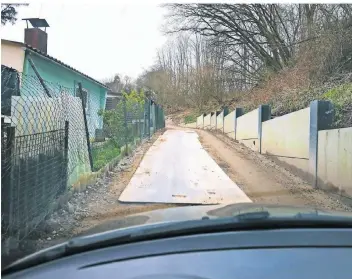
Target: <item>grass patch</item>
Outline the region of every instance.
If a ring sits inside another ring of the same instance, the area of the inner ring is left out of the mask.
[[[348,127],[352,125],[352,83],[347,83],[340,86],[334,88],[323,94],[322,99],[324,100],[328,100],[332,102],[334,107],[334,120],[333,127]]]
[[[184,122],[185,124],[192,123],[197,121],[197,117],[196,114],[188,114],[190,115],[186,115],[184,118]]]
[[[350,102],[352,98],[352,83],[347,83],[340,86],[334,88],[330,90],[323,95],[324,99],[327,99],[331,101],[332,103],[336,104],[341,105],[347,102]]]
[[[93,171],[97,171],[103,167],[113,159],[120,155],[121,150],[120,149],[115,142],[111,141],[107,141],[107,142],[101,145],[92,148],[93,169]]]

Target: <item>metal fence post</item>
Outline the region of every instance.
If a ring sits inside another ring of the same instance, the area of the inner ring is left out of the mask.
[[[159,107],[156,103],[155,109],[156,117],[155,116],[156,122],[155,120],[156,124],[155,126],[157,131],[158,129],[159,131]]]
[[[316,100],[310,103],[310,120],[309,143],[309,170],[311,177],[311,183],[315,189],[317,187],[318,171],[318,136],[319,130],[324,130],[330,128],[333,121],[334,113],[332,102],[328,101]]]
[[[62,192],[63,192],[67,189],[68,177],[68,155],[69,141],[68,143],[69,137],[69,121],[65,121],[65,131],[64,148],[64,165],[63,169],[64,173],[64,182]]]
[[[44,81],[40,75],[37,69],[34,64],[34,63],[30,57],[30,54],[29,57],[27,59],[29,62],[31,66],[43,88],[48,97],[52,97],[49,90],[46,85]]]
[[[13,173],[12,169],[13,165],[13,160],[12,160],[14,148],[15,136],[15,127],[7,127],[5,132],[5,129],[3,127],[2,136],[6,133],[6,137],[6,141],[2,147],[2,149],[5,148],[5,152],[1,155],[5,157],[2,160],[2,186],[1,184],[2,192],[2,201],[1,205],[3,222],[4,221],[11,227],[13,216],[13,185],[12,180]]]
[[[259,149],[259,153],[261,153],[262,149],[262,123],[268,120],[270,120],[271,116],[271,109],[269,105],[260,105],[258,109],[258,133]]]
[[[160,127],[159,126],[159,119],[160,121],[159,117],[160,119],[159,112],[159,105],[156,105],[156,110],[157,116],[156,114],[157,124],[157,129],[158,131]]]
[[[141,120],[142,122],[142,117],[144,113],[143,114],[142,108],[140,105],[139,118],[139,126],[140,136],[140,140],[142,143],[143,133],[142,124]]]
[[[125,137],[126,155],[128,154],[128,133],[127,116],[127,111],[126,102],[126,98],[124,95],[123,99],[123,103],[124,119],[125,135]]]
[[[237,138],[237,118],[238,118],[244,114],[244,109],[242,108],[235,108],[234,115],[234,131],[235,141]]]
[[[228,114],[229,112],[228,107],[224,107],[223,110],[223,121],[222,119],[223,122],[222,133],[224,133],[225,122],[225,118]]]
[[[157,131],[158,127],[157,128],[158,120],[158,114],[157,116],[158,112],[158,107],[156,103],[155,105],[155,124],[156,122],[155,127],[155,133]]]
[[[154,108],[152,100],[150,100],[150,127],[151,132],[150,133],[150,137],[154,134],[155,126],[155,108]]]
[[[78,88],[82,104],[82,108],[83,112],[84,120],[86,135],[87,146],[89,159],[91,170],[92,172],[93,170],[93,164],[91,148],[90,143],[89,135],[89,131],[88,126],[86,112],[83,97],[82,83],[80,81],[78,84]]]
[[[148,128],[147,126],[148,132],[148,136],[149,140],[151,138],[151,134],[150,130],[151,126],[151,102],[148,98],[147,101],[148,99],[147,106],[147,116],[148,122],[147,120],[148,126],[147,124]]]

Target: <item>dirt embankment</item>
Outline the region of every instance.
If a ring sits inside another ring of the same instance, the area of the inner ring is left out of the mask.
[[[302,179],[294,175],[282,167],[276,164],[268,158],[251,150],[239,143],[219,133],[215,135],[210,132],[202,130],[196,130],[203,146],[218,164],[228,175],[254,202],[278,204],[304,206],[308,206],[323,209],[346,211],[352,211],[352,208],[320,189],[315,189],[308,183]]]

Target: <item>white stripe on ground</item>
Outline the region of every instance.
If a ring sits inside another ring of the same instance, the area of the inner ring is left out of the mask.
[[[140,165],[127,186],[119,198],[122,202],[184,203],[193,204],[207,204],[228,203],[251,202],[244,192],[231,180],[203,148],[198,139],[198,135],[194,131],[176,130],[167,130],[164,134],[159,137],[146,153]]]

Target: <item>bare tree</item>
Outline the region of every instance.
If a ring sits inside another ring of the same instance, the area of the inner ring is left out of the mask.
[[[116,92],[121,92],[123,88],[123,84],[121,80],[121,77],[117,74],[116,73],[113,77],[109,78],[106,79],[102,81],[105,85],[109,87],[111,91]]]
[[[164,31],[170,36],[166,45],[158,51],[157,59],[154,66],[139,79],[141,83],[153,89],[164,103],[176,106],[196,106],[200,108],[212,101],[222,104],[236,92],[243,92],[269,79],[271,75],[275,74],[285,68],[292,67],[300,59],[308,58],[307,63],[313,58],[317,60],[317,72],[327,68],[330,72],[336,69],[340,69],[342,64],[335,61],[344,59],[350,62],[352,57],[350,40],[352,23],[352,12],[351,5],[302,4],[285,5],[281,4],[253,4],[249,5],[235,4],[163,4],[169,11]],[[320,43],[329,37],[329,45]],[[301,55],[305,52],[310,53],[310,57]],[[315,51],[320,45],[322,50]],[[335,42],[339,47],[333,47]]]

